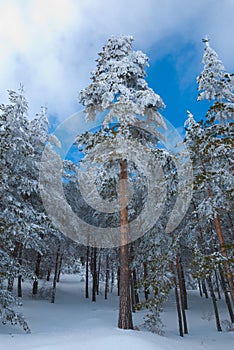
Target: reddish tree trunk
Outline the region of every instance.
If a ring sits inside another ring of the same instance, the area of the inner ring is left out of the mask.
[[[118,327],[122,329],[133,329],[132,313],[131,306],[130,276],[129,264],[128,247],[127,243],[128,241],[129,228],[128,223],[127,193],[127,177],[128,179],[127,170],[127,163],[125,160],[121,160],[120,165],[120,180],[125,180],[120,182],[120,203],[121,207],[120,214],[120,235],[121,239],[120,254],[120,269],[119,294],[120,292],[119,301],[119,312]]]

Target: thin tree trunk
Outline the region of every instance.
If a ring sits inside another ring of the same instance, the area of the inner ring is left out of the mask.
[[[113,292],[114,284],[114,276],[115,278],[114,272],[114,268],[112,265],[111,274],[111,294]]]
[[[202,279],[202,287],[203,293],[204,293],[206,298],[208,298],[208,294],[205,281],[206,280]]]
[[[106,258],[106,267],[105,282],[105,299],[107,299],[107,295],[109,291],[109,256],[107,253]]]
[[[117,276],[117,295],[120,296],[120,267],[118,267]]]
[[[38,251],[37,256],[35,271],[36,279],[34,280],[33,285],[32,294],[35,295],[37,294],[38,290],[38,279],[40,274],[40,270],[41,258],[42,257],[40,253]]]
[[[210,277],[208,277],[207,280],[210,291],[210,296],[211,296],[214,309],[216,322],[217,331],[222,331],[221,325],[220,323],[219,314],[218,310],[217,303],[213,288],[212,281]]]
[[[136,269],[133,269],[132,275],[133,277],[133,283],[134,291],[135,303],[138,304],[139,302],[139,296],[137,290],[137,276]]]
[[[143,264],[143,270],[144,276],[144,280],[146,280],[147,276],[147,264],[146,260]],[[148,300],[149,290],[146,286],[144,289],[144,294],[146,302]]]
[[[62,265],[63,258],[62,254],[60,255],[59,264],[58,270],[57,283],[61,282],[60,281],[60,280]]]
[[[184,306],[185,310],[188,310],[188,303],[187,292],[185,278],[183,265],[181,259],[181,257],[179,261],[180,267],[181,276],[183,289],[184,302]]]
[[[219,285],[218,277],[217,270],[215,270],[215,277],[217,292],[219,300],[221,299],[221,297]]]
[[[21,271],[18,276],[18,297],[22,297],[22,278]],[[22,259],[23,247],[22,243],[19,244],[18,256],[18,260],[20,267],[22,264]]]
[[[177,281],[175,273],[174,265],[172,261],[171,263],[171,269],[173,277],[174,289],[175,293],[175,297],[177,309],[178,320],[179,328],[179,334],[182,338],[183,336],[183,328],[182,319],[180,303],[179,298],[178,290],[177,285]]]
[[[85,286],[85,297],[88,298],[89,298],[89,245],[87,245],[86,250],[86,271]]]
[[[198,283],[199,291],[201,298],[203,296],[202,291],[200,280],[198,277]]]
[[[92,288],[92,301],[95,302],[96,300],[96,293],[97,277],[97,248],[95,247],[93,248],[92,261],[92,270],[91,268],[92,272],[93,281]]]
[[[49,267],[47,271],[47,275],[46,280],[49,281],[50,281],[51,271],[51,267]]]
[[[57,278],[59,265],[60,249],[60,242],[59,242],[56,255],[55,267],[53,283],[51,298],[51,303],[54,303],[55,301],[56,286],[57,282]]]
[[[128,192],[127,185],[128,174],[127,176],[127,164],[126,160],[120,160],[120,203],[121,207],[120,212],[120,235],[121,239],[120,254],[120,287],[119,308],[119,312],[118,327],[122,329],[133,329],[132,313],[131,308],[130,280],[128,244],[127,245],[129,232],[128,219],[127,196]]]
[[[219,269],[219,270],[221,282],[221,286],[223,290],[225,298],[225,300],[228,310],[230,318],[232,323],[234,323],[234,315],[232,307],[231,301],[229,297],[229,295],[226,288],[226,285],[222,269],[221,268],[220,266]]]
[[[176,257],[176,265],[178,278],[180,293],[181,306],[182,316],[184,328],[184,334],[188,334],[187,320],[186,316],[185,307],[185,298],[184,294],[183,285],[181,274],[180,265],[178,255]]]
[[[100,278],[101,264],[101,255],[99,254],[98,264],[97,273],[97,277],[96,290],[98,296],[99,294]]]

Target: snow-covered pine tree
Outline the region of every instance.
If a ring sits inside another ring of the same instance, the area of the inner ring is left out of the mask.
[[[22,296],[22,291],[21,286],[22,276],[30,276],[30,270],[22,265],[22,259],[23,245],[30,231],[30,227],[29,223],[34,215],[31,207],[24,199],[32,190],[34,186],[30,178],[28,171],[28,166],[33,153],[33,149],[28,138],[29,123],[26,117],[27,109],[27,102],[25,99],[22,87],[19,92],[9,91],[9,95],[10,105],[0,105],[1,112],[0,117],[0,129],[1,137],[0,141],[1,155],[0,184],[0,193],[1,197],[0,212],[0,224],[1,244],[0,249],[3,259],[0,259],[1,271],[6,271],[1,276],[1,319],[3,323],[10,322],[13,324],[19,323],[29,332],[28,326],[21,316],[10,306],[17,303],[17,299],[11,294],[12,288],[12,282],[14,277],[18,276],[18,296]],[[7,278],[10,282],[6,290],[2,281]],[[8,270],[6,270],[6,264],[7,262]]]
[[[97,112],[104,111],[108,111],[104,119],[103,125],[106,127],[117,118],[122,135],[119,137],[126,137],[129,126],[135,126],[157,134],[156,126],[165,126],[158,109],[165,107],[163,101],[147,84],[145,80],[145,68],[148,64],[148,57],[140,51],[133,51],[132,47],[133,39],[131,36],[111,37],[98,55],[101,57],[97,60],[97,68],[92,72],[91,77],[92,83],[80,92],[79,100],[85,107],[86,119],[95,119]],[[119,319],[118,324],[119,328],[129,329],[133,328],[131,310],[129,261],[127,240],[128,232],[128,213],[127,208],[124,204],[127,190],[124,186],[126,182],[122,181],[120,187],[120,200],[124,207],[120,212],[120,228],[121,236],[120,259],[120,288]],[[128,175],[127,172],[127,163],[125,159],[120,160],[120,178],[126,180]]]
[[[206,99],[213,102],[206,115],[206,122],[204,125],[203,156],[208,161],[204,161],[207,175],[208,175],[207,188],[208,198],[215,210],[214,221],[221,248],[222,253],[226,259],[228,259],[227,244],[230,240],[228,236],[224,238],[223,230],[220,218],[220,211],[224,211],[225,215],[230,217],[230,212],[232,212],[233,194],[233,141],[234,125],[233,121],[234,117],[234,82],[233,75],[226,72],[222,63],[219,59],[217,54],[210,46],[208,37],[203,40],[206,46],[203,58],[204,70],[198,78],[198,90],[204,90],[198,95],[198,100]],[[233,274],[227,261],[226,267],[226,271],[233,301],[234,299],[234,289]]]
[[[234,75],[227,72],[226,71],[221,60],[219,59],[218,55],[213,48],[211,48],[207,35],[203,41],[205,44],[205,48],[203,57],[202,62],[204,66],[203,70],[197,79],[198,85],[198,89],[200,92],[198,96],[198,101],[204,100],[213,101],[213,105],[209,109],[206,116],[208,120],[218,121],[222,123],[229,120],[230,121],[234,119]]]

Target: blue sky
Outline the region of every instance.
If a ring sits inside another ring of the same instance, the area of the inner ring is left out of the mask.
[[[78,104],[77,97],[80,90],[89,84],[90,72],[94,69],[98,55],[110,36],[124,34],[134,36],[134,50],[141,50],[150,57],[150,66],[147,70],[147,82],[163,99],[167,107],[162,113],[176,128],[181,128],[186,118],[187,108],[199,119],[204,116],[207,106],[204,102],[196,102],[197,94],[196,76],[202,71],[201,61],[204,48],[202,39],[207,33],[211,40],[211,45],[218,53],[228,72],[234,72],[234,23],[233,18],[234,0],[146,0],[142,1],[126,0],[0,0],[0,47],[1,51],[0,66],[0,94],[1,102],[7,102],[7,89],[16,89],[23,83],[30,108],[30,118],[40,110],[40,106],[46,104],[52,122],[60,123],[75,112],[82,110],[82,106]]]

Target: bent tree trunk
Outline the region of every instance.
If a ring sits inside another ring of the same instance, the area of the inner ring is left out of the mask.
[[[118,327],[122,329],[133,329],[131,302],[130,278],[129,261],[127,240],[129,231],[128,220],[127,197],[127,163],[125,160],[121,160],[120,165],[120,183],[120,202],[121,206],[120,213],[120,235],[121,239],[120,254],[120,268],[119,291],[119,312]]]

